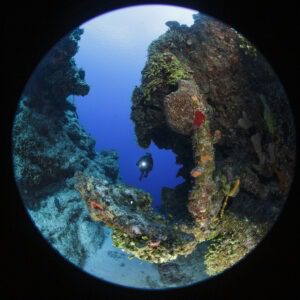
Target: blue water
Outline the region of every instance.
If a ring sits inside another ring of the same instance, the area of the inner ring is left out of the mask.
[[[123,182],[151,193],[154,199],[153,206],[159,206],[161,189],[163,186],[173,187],[184,181],[181,177],[175,178],[180,166],[175,163],[175,156],[172,151],[159,149],[152,143],[148,149],[141,148],[137,143],[134,131],[134,125],[130,118],[131,97],[134,87],[140,84],[141,73],[147,58],[147,48],[152,41],[167,30],[165,22],[174,19],[174,15],[178,14],[176,20],[189,25],[192,23],[192,15],[196,11],[180,9],[180,14],[177,7],[166,9],[165,5],[162,9],[153,11],[140,7],[120,10],[95,19],[83,25],[84,33],[79,44],[80,48],[75,58],[77,65],[85,70],[87,83],[91,86],[89,94],[83,98],[75,96],[75,102],[80,123],[96,141],[96,151],[112,149],[118,151],[119,159],[120,173]],[[154,166],[148,177],[140,181],[138,177],[140,173],[135,162],[146,152],[151,152],[154,162]]]

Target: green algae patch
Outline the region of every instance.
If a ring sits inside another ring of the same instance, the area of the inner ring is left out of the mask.
[[[140,89],[144,100],[148,102],[151,98],[151,95],[155,92],[161,87],[166,86],[172,89],[172,88],[176,87],[177,83],[180,79],[190,79],[190,75],[183,64],[178,59],[175,55],[170,52],[165,52],[161,53],[155,53],[149,57],[149,59],[142,73],[142,81],[143,83]],[[138,95],[134,94],[134,98]]]

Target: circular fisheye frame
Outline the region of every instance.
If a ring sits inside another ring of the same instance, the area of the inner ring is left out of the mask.
[[[295,161],[295,133],[292,115],[284,89],[270,66],[261,54],[247,39],[234,29],[219,21],[196,11],[180,7],[160,5],[145,5],[116,10],[93,19],[70,32],[51,49],[34,71],[21,96],[13,128],[13,153],[15,177],[21,196],[31,218],[46,240],[65,258],[86,272],[100,279],[123,286],[147,289],[159,289],[183,287],[211,278],[234,265],[255,248],[274,223],[286,200],[293,177]]]

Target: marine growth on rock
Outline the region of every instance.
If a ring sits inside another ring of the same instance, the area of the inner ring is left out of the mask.
[[[250,42],[235,30],[213,19],[200,15],[194,15],[195,22],[191,27],[181,26],[176,22],[166,22],[169,30],[149,46],[148,60],[142,73],[141,85],[133,92],[131,117],[135,125],[135,130],[140,146],[147,147],[152,141],[162,148],[172,149],[183,166],[180,172],[186,180],[183,198],[181,189],[180,197],[168,190],[171,197],[165,197],[165,207],[171,208],[178,221],[179,228],[193,234],[198,243],[213,239],[213,245],[206,257],[207,272],[212,275],[222,271],[243,257],[264,234],[265,223],[270,227],[275,218],[274,211],[278,211],[287,195],[287,187],[291,184],[293,173],[293,163],[295,158],[294,133],[287,138],[284,128],[287,120],[290,134],[293,127],[290,111],[286,109],[288,102],[280,83],[268,64]],[[232,236],[240,252],[236,256],[229,255]],[[244,236],[238,234],[238,229],[245,226],[258,228],[259,234],[249,230],[244,230]],[[159,57],[163,58],[163,69],[152,63]],[[184,202],[187,212],[178,204],[178,209],[170,201]],[[181,76],[173,77],[163,70],[171,70]],[[148,74],[155,74],[155,80],[149,80]],[[283,157],[288,157],[285,166],[281,163]],[[272,201],[279,196],[282,201]],[[222,261],[217,254],[222,252]],[[176,68],[172,67],[176,61]],[[234,228],[233,223],[239,225]],[[221,242],[220,235],[223,231]]]
[[[37,68],[31,81],[24,91],[16,117],[13,133],[16,182],[23,192],[26,205],[32,210],[43,206],[55,208],[55,214],[67,212],[65,223],[70,222],[67,232],[73,246],[77,243],[73,236],[80,236],[80,230],[71,221],[87,219],[96,229],[92,232],[102,233],[95,224],[104,225],[112,229],[112,244],[134,257],[158,265],[166,281],[166,269],[182,258],[191,257],[202,243],[207,243],[208,247],[203,259],[207,275],[215,275],[230,267],[245,256],[262,238],[275,220],[286,198],[292,181],[295,158],[295,136],[287,98],[276,76],[266,61],[250,42],[233,29],[214,19],[196,14],[194,18],[194,24],[189,27],[172,20],[166,23],[169,29],[149,46],[147,61],[142,71],[140,85],[133,89],[130,116],[134,124],[137,143],[145,149],[153,142],[158,148],[172,150],[176,156],[176,162],[182,166],[177,175],[183,177],[184,182],[174,188],[163,187],[162,192],[162,208],[160,213],[151,207],[153,199],[150,194],[140,189],[122,183],[117,163],[118,154],[114,151],[95,152],[95,142],[79,124],[75,106],[70,99],[73,95],[85,95],[90,91],[85,79],[85,72],[77,67],[73,58],[77,51],[82,29],[77,29],[60,41],[47,58]],[[58,197],[48,197],[45,205],[44,195],[47,189],[53,190],[55,195],[61,195],[62,188],[68,196],[63,201]],[[81,245],[74,247],[76,254],[76,262],[84,260],[86,248]],[[51,227],[50,234],[48,229],[43,229],[51,239],[55,230]],[[70,250],[62,247],[66,253]]]

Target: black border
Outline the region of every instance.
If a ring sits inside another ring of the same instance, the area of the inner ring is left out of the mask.
[[[191,1],[135,1],[121,0],[117,1],[75,0],[46,0],[40,1],[29,0],[25,1],[7,1],[1,10],[4,17],[2,44],[4,49],[2,74],[4,79],[3,86],[1,117],[2,151],[5,170],[1,186],[5,188],[1,198],[1,218],[4,222],[2,238],[0,242],[1,254],[1,270],[2,276],[0,294],[1,299],[44,299],[48,298],[65,299],[117,299],[127,297],[131,299],[228,299],[236,298],[245,299],[295,299],[299,292],[297,285],[299,281],[299,241],[300,199],[297,199],[299,190],[299,173],[296,169],[296,175],[289,199],[278,221],[271,232],[254,253],[250,254],[247,259],[222,275],[198,285],[178,290],[154,292],[127,289],[102,282],[80,271],[72,265],[67,263],[49,247],[30,221],[20,200],[13,179],[10,156],[10,131],[17,102],[24,86],[33,70],[45,53],[61,37],[79,24],[103,11],[107,11],[117,7],[136,4],[155,3],[176,4],[194,8],[198,7],[203,12],[216,17],[233,26],[249,38],[267,58],[280,78],[290,99],[296,122],[297,132],[299,132],[299,112],[296,105],[299,100],[299,72],[299,49],[297,45],[299,37],[299,23],[295,1],[278,2],[265,0],[239,1],[217,1],[213,0]]]

